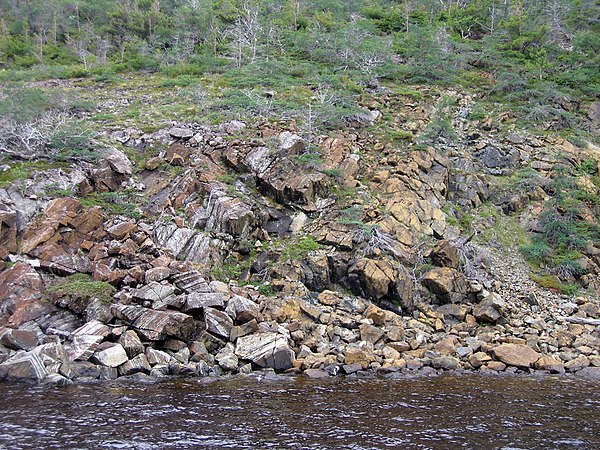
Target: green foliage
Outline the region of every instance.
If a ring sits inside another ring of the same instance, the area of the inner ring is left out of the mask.
[[[535,236],[529,244],[522,246],[521,250],[528,261],[539,267],[545,269],[555,275],[543,275],[537,283],[569,294],[574,289],[568,285],[550,285],[554,278],[558,284],[560,279],[578,279],[587,272],[579,260],[589,244],[600,240],[600,198],[579,185],[577,177],[584,176],[595,178],[596,170],[596,160],[591,158],[582,161],[570,170],[566,167],[557,169],[551,182],[544,188],[552,195],[552,199],[544,204],[544,209],[540,215],[539,222],[542,232]],[[600,183],[595,183],[596,193]],[[588,219],[590,212],[594,220]],[[583,210],[587,211],[586,215],[582,215]]]
[[[458,136],[452,125],[452,108],[454,100],[448,97],[444,97],[440,101],[436,109],[436,111],[431,121],[429,122],[419,138],[423,142],[435,143],[440,139],[444,139],[450,141],[455,141],[458,137]]]
[[[565,295],[572,296],[576,295],[579,289],[578,285],[570,284],[564,284],[559,281],[555,276],[549,275],[537,276],[539,275],[531,275],[531,279],[535,282],[542,287],[556,291],[561,293]]]
[[[117,290],[107,282],[99,281],[93,281],[89,275],[80,273],[64,278],[48,288],[48,292],[90,299],[96,298],[106,303],[111,303],[112,297]]]
[[[56,154],[52,158],[58,161],[77,160],[95,161],[100,157],[95,149],[92,141],[94,134],[81,122],[71,122],[51,135],[48,145],[51,150],[56,150]]]
[[[259,286],[258,290],[259,294],[268,297],[273,297],[276,295],[275,292],[270,284],[263,284]]]
[[[301,260],[308,253],[320,249],[321,245],[310,235],[302,237],[295,241],[290,241],[286,242],[281,250],[281,258],[283,262]]]
[[[24,162],[18,162],[10,163],[9,168],[5,170],[0,170],[0,188],[6,188],[15,183],[29,178],[34,172],[46,170],[57,167],[61,167],[61,164],[51,163],[44,161],[26,161]]]
[[[36,88],[13,88],[0,89],[0,117],[11,119],[19,123],[25,123],[32,119],[40,116],[46,112],[57,106],[57,101],[40,89]]]
[[[97,206],[101,207],[104,212],[111,215],[122,215],[134,219],[140,219],[142,215],[138,207],[133,203],[129,201],[130,196],[125,192],[101,192],[99,193],[92,193],[81,199],[81,203],[86,207],[92,207]]]

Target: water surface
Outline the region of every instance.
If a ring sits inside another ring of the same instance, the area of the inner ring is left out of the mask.
[[[67,448],[104,449],[150,449],[219,448],[242,449],[277,448],[310,449],[376,449],[391,448],[414,449],[494,448],[503,449],[600,449],[600,384],[566,377],[516,377],[448,376],[439,378],[346,380],[314,380],[295,378],[272,380],[248,378],[203,383],[196,380],[148,384],[144,383],[75,385],[65,388],[36,387],[0,384],[0,449],[62,449]]]

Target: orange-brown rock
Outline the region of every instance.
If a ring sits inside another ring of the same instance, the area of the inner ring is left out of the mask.
[[[53,237],[60,225],[66,226],[77,216],[81,209],[81,204],[78,200],[71,198],[59,198],[49,202],[42,217],[28,226],[23,233],[21,244],[21,253],[29,253],[41,244],[47,241]]]

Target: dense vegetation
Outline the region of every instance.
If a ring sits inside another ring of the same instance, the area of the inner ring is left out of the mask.
[[[554,119],[558,127],[575,127],[578,121],[563,108],[565,103],[598,96],[600,92],[600,3],[596,0],[380,0],[362,1],[288,0],[284,2],[269,0],[0,0],[0,68],[9,69],[0,74],[4,80],[26,76],[51,77],[109,76],[114,73],[136,70],[164,71],[174,74],[199,74],[209,72],[228,72],[230,85],[239,87],[262,85],[275,88],[301,77],[322,84],[341,84],[359,89],[384,78],[415,83],[457,83],[484,90],[509,102],[527,102],[527,119],[534,121]],[[25,76],[19,69],[35,69]]]

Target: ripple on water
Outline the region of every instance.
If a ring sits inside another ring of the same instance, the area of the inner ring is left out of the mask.
[[[149,385],[78,385],[62,389],[7,385],[0,385],[0,449],[61,448],[149,449],[214,448],[246,449],[263,448],[322,449],[362,449],[400,448],[406,449],[469,448],[529,449],[542,448],[589,449],[600,448],[600,419],[597,414],[600,403],[597,384],[565,378],[487,377],[441,377],[432,379],[382,380],[326,380],[286,379],[280,382],[249,379],[225,380],[212,383],[172,382]]]

